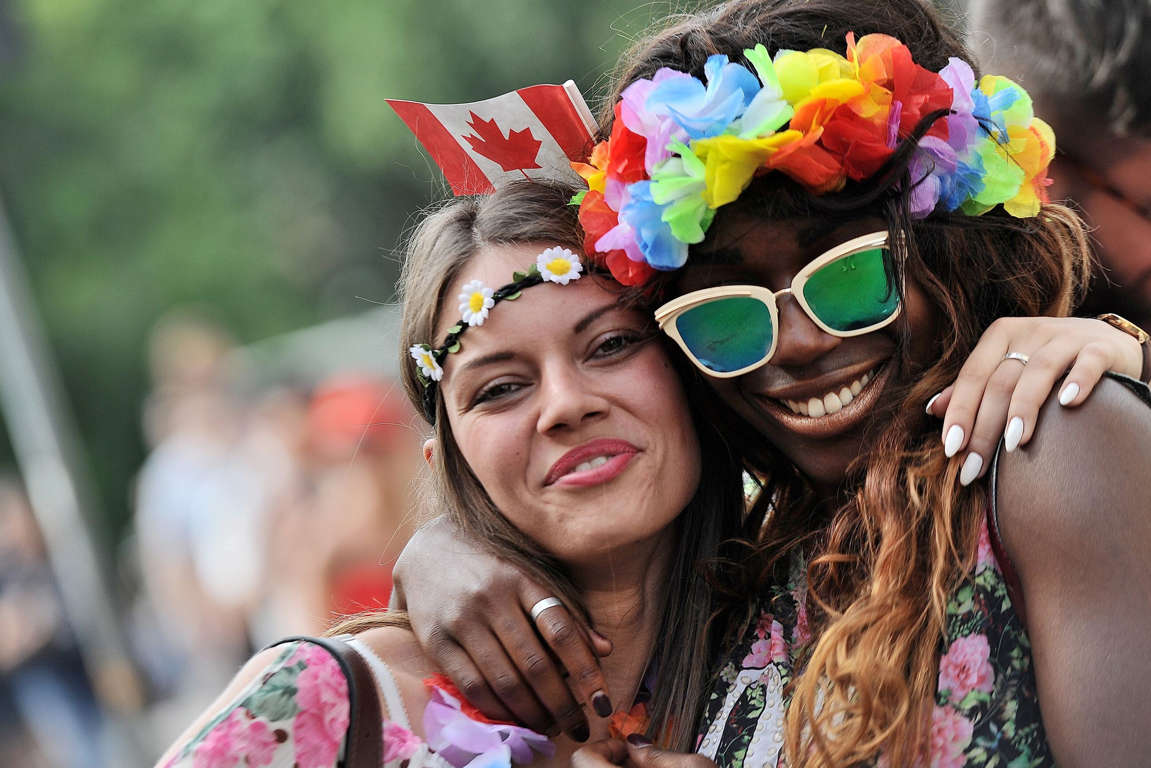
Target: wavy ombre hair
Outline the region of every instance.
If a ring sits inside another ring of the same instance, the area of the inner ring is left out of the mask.
[[[874,215],[884,218],[899,251],[890,268],[921,285],[939,320],[935,362],[917,371],[907,357],[906,328],[897,353],[902,370],[916,372],[887,397],[888,407],[875,410],[867,452],[856,459],[844,480],[844,502],[835,509],[821,508],[795,465],[729,413],[730,432],[764,483],[756,511],[771,515],[726,589],[736,619],[747,619],[746,596],[785,576],[789,557],[801,548],[808,559],[808,596],[814,604],[816,636],[795,682],[787,718],[786,754],[789,766],[849,766],[884,755],[891,765],[916,765],[927,753],[948,600],[973,569],[981,524],[989,502],[986,489],[958,486],[958,464],[945,458],[934,423],[925,417],[921,403],[953,381],[983,332],[1000,316],[1067,315],[1085,290],[1091,260],[1082,223],[1067,207],[1047,204],[1034,219],[1014,219],[998,209],[978,217],[939,213],[914,222],[908,214],[909,160],[914,143],[939,116],[930,116],[872,179],[850,184],[840,193],[815,199],[789,179],[761,177],[731,206],[766,219],[814,217],[835,221]],[[770,52],[841,46],[848,32],[890,34],[908,46],[919,65],[937,72],[953,56],[972,62],[958,38],[944,26],[930,7],[916,0],[736,0],[692,16],[675,18],[671,27],[639,42],[620,64],[611,101],[602,113],[601,134],[610,133],[611,105],[627,85],[665,66],[701,77],[707,56],[718,53],[742,62],[742,52],[762,42]],[[678,273],[664,273],[655,287],[674,295]],[[686,270],[708,263],[706,247],[692,253]]]

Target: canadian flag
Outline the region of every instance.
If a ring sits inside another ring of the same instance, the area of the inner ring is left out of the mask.
[[[456,195],[483,194],[512,179],[541,178],[580,181],[568,162],[586,160],[594,138],[595,121],[575,83],[569,80],[564,85],[535,85],[480,102],[444,105],[398,100],[387,100],[441,169]]]

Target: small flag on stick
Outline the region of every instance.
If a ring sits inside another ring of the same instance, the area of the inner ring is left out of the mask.
[[[585,160],[594,141],[595,121],[575,83],[569,80],[563,85],[535,85],[483,101],[465,104],[441,105],[389,99],[389,103],[440,167],[456,195],[483,194],[510,180],[526,178],[580,181],[568,162]]]

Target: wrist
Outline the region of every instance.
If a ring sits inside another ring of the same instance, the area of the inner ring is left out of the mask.
[[[1105,313],[1096,318],[1133,337],[1139,345],[1141,356],[1141,366],[1137,377],[1140,381],[1147,382],[1151,377],[1151,336],[1144,330],[1119,315],[1112,313]]]

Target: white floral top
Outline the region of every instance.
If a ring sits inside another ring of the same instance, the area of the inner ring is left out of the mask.
[[[284,651],[175,755],[163,768],[334,768],[341,765],[349,719],[348,687],[338,662],[320,646],[302,640],[283,645]],[[448,680],[440,676],[425,681],[430,697],[423,714],[422,737],[413,728],[388,665],[365,645],[353,638],[346,641],[369,662],[386,711],[383,727],[383,763],[386,768],[507,768],[514,764],[529,764],[537,754],[552,755],[554,747],[546,737],[514,724],[491,722],[462,699]]]

